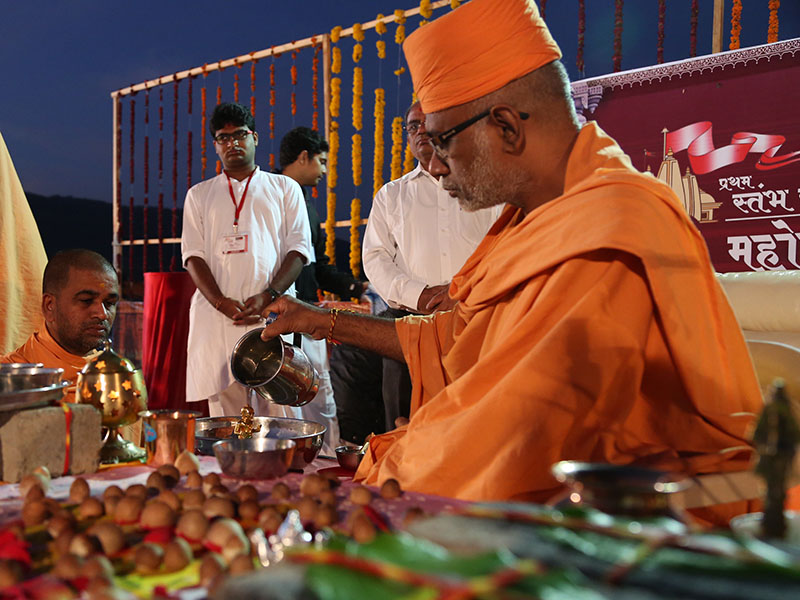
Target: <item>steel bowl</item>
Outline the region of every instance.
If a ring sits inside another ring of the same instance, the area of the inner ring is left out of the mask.
[[[346,469],[356,471],[364,455],[364,448],[360,446],[340,446],[335,448],[336,457],[340,466]]]
[[[260,437],[262,438],[233,439],[214,442],[213,450],[222,471],[227,476],[245,479],[273,479],[286,474],[291,463],[296,449],[296,443],[292,440]]]
[[[8,365],[0,371],[0,393],[8,393],[36,389],[51,388],[61,383],[61,379],[64,371],[62,368],[48,368],[39,366],[17,363],[13,365]]]
[[[681,475],[664,471],[630,465],[619,465],[600,463],[588,463],[576,461],[561,461],[551,466],[551,472],[558,481],[565,484],[570,491],[569,501],[575,504],[584,504],[610,514],[625,515],[636,517],[661,516],[669,516],[680,520],[680,516],[674,512],[669,503],[669,495],[685,489],[689,483]]]
[[[296,443],[296,448],[290,469],[295,470],[302,470],[316,458],[323,444],[323,438],[327,428],[322,424],[311,421],[279,417],[254,417],[254,423],[260,426],[260,431],[253,433],[253,439],[263,438],[278,439],[290,439]],[[213,455],[213,444],[221,440],[238,439],[233,431],[234,426],[239,420],[238,416],[198,418],[195,424],[195,449],[197,454],[206,455]]]

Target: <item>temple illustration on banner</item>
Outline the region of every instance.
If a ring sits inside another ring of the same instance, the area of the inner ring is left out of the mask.
[[[716,222],[714,211],[721,206],[721,202],[716,202],[714,198],[699,187],[696,177],[688,165],[685,173],[681,175],[678,160],[673,156],[672,149],[666,147],[666,136],[668,131],[665,127],[662,131],[664,138],[662,154],[663,158],[658,170],[656,177],[666,183],[677,195],[688,215],[701,223],[709,223]]]

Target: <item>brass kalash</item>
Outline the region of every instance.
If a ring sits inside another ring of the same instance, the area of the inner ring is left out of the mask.
[[[77,402],[94,405],[102,414],[102,425],[107,431],[104,438],[104,444],[100,451],[100,462],[105,464],[143,460],[146,454],[144,449],[125,439],[119,434],[119,428],[137,421],[139,412],[147,409],[147,394],[142,372],[136,369],[131,361],[115,353],[110,346],[110,341],[106,341],[103,350],[88,361],[77,377],[76,398]]]

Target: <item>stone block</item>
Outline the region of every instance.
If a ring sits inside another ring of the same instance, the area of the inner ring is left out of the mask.
[[[54,477],[62,476],[64,470],[66,445],[66,414],[60,406],[25,409],[17,412],[0,412],[0,480],[7,482],[16,482],[39,466],[46,466]],[[101,432],[101,413],[91,405],[71,404],[72,416],[70,432],[70,457],[68,474],[94,473],[98,470],[100,449],[102,445]]]

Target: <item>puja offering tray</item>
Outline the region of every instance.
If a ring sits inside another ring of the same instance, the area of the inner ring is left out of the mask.
[[[296,443],[295,453],[291,464],[289,468],[293,470],[301,470],[315,459],[321,449],[326,428],[324,425],[311,421],[278,417],[253,417],[254,424],[260,427],[252,432],[252,439],[266,438],[292,440]],[[235,416],[225,416],[196,419],[195,427],[195,449],[198,454],[214,456],[213,444],[221,440],[237,439],[238,437],[234,430],[240,419]]]
[[[50,405],[63,398],[64,390],[70,383],[61,381],[64,369],[56,368],[46,368],[39,364],[31,364],[13,363],[0,365],[0,412],[13,411]]]

